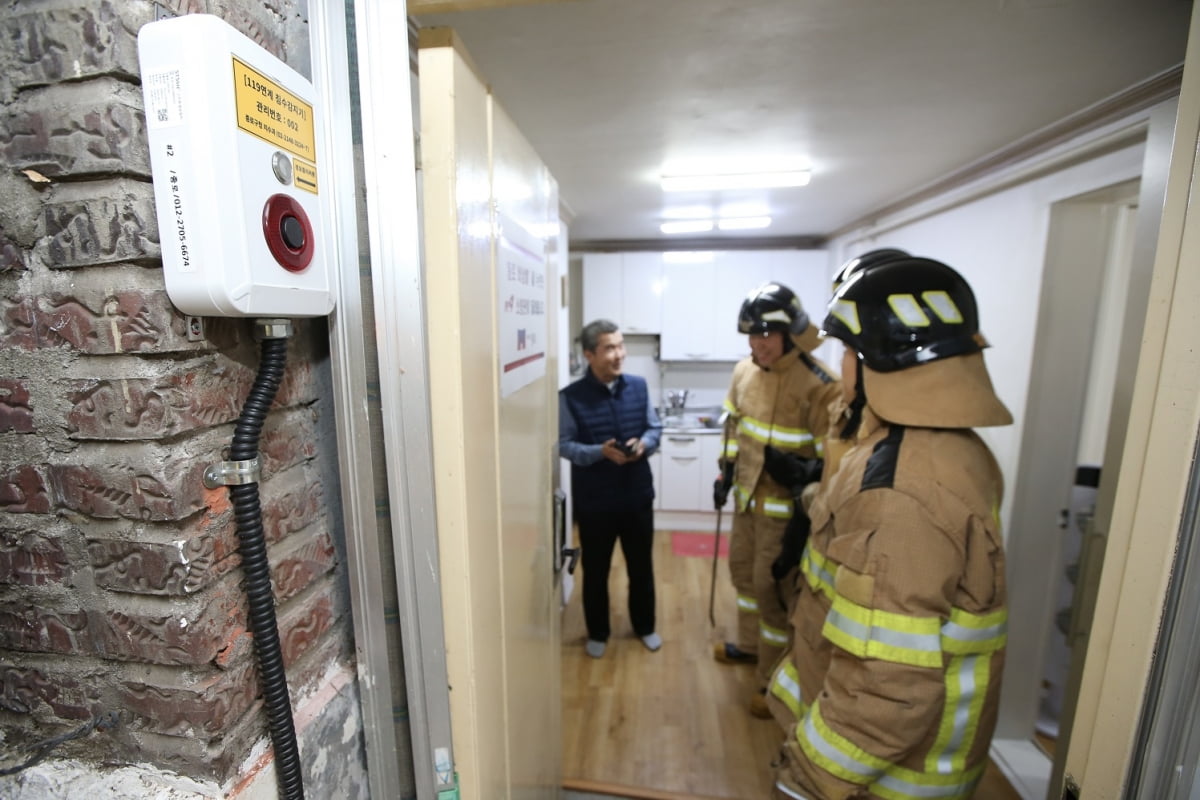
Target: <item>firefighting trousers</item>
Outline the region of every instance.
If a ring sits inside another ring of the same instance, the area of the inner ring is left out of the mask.
[[[759,689],[767,686],[774,665],[789,644],[788,598],[783,596],[783,588],[776,583],[771,573],[771,565],[780,553],[783,533],[788,521],[755,513],[743,512],[735,515],[730,542],[729,565],[736,594],[738,628],[736,644],[740,650],[758,654],[757,673]]]

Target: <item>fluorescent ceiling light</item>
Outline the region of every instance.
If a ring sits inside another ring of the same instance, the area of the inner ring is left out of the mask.
[[[683,191],[713,191],[745,189],[797,187],[807,185],[811,177],[811,172],[807,170],[792,170],[788,171],[748,173],[728,173],[701,175],[661,175],[661,189],[668,192]]]
[[[771,217],[767,216],[760,216],[756,217],[746,217],[722,219],[718,220],[718,226],[721,231],[761,229],[768,227],[771,223]]]
[[[699,233],[711,231],[714,225],[712,219],[706,219],[702,220],[682,220],[663,222],[660,226],[661,233],[668,234]]]

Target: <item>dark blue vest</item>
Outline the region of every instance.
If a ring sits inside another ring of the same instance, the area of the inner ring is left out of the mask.
[[[561,391],[576,424],[578,441],[587,444],[600,444],[612,438],[622,442],[635,437],[640,438],[647,429],[648,392],[645,380],[637,376],[619,376],[613,392],[596,378],[589,369],[585,376]],[[621,467],[605,458],[585,468],[572,464],[572,496],[575,510],[585,512],[608,511],[638,511],[650,506],[654,497],[653,478],[648,461],[644,458]]]

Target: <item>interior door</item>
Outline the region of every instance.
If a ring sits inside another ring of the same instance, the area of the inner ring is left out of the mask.
[[[554,576],[552,466],[557,466],[557,349],[551,309],[557,308],[559,209],[555,181],[490,93],[450,30],[421,30],[419,56],[425,258],[431,410],[442,591],[453,741],[463,798],[554,798],[561,792],[559,618]]]

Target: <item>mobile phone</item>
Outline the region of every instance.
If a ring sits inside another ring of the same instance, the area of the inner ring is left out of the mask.
[[[627,456],[632,456],[636,451],[636,447],[623,442],[616,442],[614,446]]]

